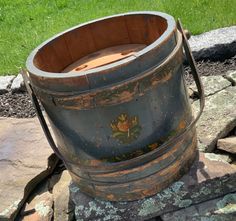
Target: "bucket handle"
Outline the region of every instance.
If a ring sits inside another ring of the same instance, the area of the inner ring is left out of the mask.
[[[30,97],[38,118],[44,133],[46,137],[49,144],[53,150],[56,155],[65,163],[65,161],[63,157],[60,153],[54,141],[49,129],[47,125],[47,123],[43,115],[40,105],[36,96],[31,86],[30,81],[28,76],[28,72],[26,70],[22,70],[21,73],[21,74],[23,77],[26,88],[28,93]]]
[[[202,114],[205,102],[203,85],[202,84],[200,77],[197,71],[195,61],[192,54],[186,35],[182,27],[182,25],[179,19],[177,21],[177,27],[180,32],[181,32],[183,40],[183,45],[186,57],[190,66],[194,80],[196,84],[198,90],[200,101],[200,109],[197,115],[193,121],[179,134],[166,142],[163,144],[158,148],[144,155],[149,155],[156,156],[165,153],[170,148],[167,148],[167,147],[181,139],[196,123]],[[66,161],[65,161],[64,157],[61,155],[54,141],[42,112],[39,102],[31,86],[29,78],[28,73],[26,70],[22,70],[21,73],[23,77],[26,87],[31,99],[37,115],[45,135],[51,147],[57,156],[63,161],[66,166],[68,166],[74,163]],[[113,172],[117,169],[111,168],[110,169],[106,169],[103,171],[97,171],[98,173],[101,172]],[[142,155],[138,157],[136,158],[140,160],[145,156]],[[116,163],[114,164],[120,164],[118,163],[120,162]],[[97,170],[97,167],[94,169]],[[126,165],[125,163],[124,166]]]
[[[195,60],[194,60],[192,52],[184,30],[181,23],[180,19],[178,19],[177,22],[177,27],[180,32],[181,32],[183,39],[183,45],[186,57],[191,69],[192,73],[192,75],[196,84],[199,96],[200,102],[200,109],[195,119],[191,124],[195,124],[198,120],[200,117],[203,111],[205,103],[205,98],[203,85],[198,72],[196,66]]]

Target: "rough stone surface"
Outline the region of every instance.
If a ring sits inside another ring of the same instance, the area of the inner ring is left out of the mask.
[[[0,118],[0,172],[0,220],[13,220],[16,214],[25,201],[31,191],[40,181],[51,173],[55,166],[58,160],[52,152],[44,136],[41,128],[36,118],[26,119]]]
[[[230,164],[234,167],[235,167],[236,170],[236,161],[234,161]]]
[[[205,153],[205,157],[213,161],[218,161],[227,163],[231,163],[233,159],[232,158],[229,154],[224,154],[220,153],[222,154],[209,153]]]
[[[30,211],[35,211],[33,212],[28,214],[23,217],[22,221],[51,221],[51,220],[53,216],[53,198],[52,194],[48,192],[45,192],[40,195],[36,196],[30,203],[26,205],[25,210],[25,212]]]
[[[233,194],[228,194],[223,197],[212,200],[196,205],[174,212],[166,214],[161,217],[163,221],[232,221],[236,220],[236,193],[231,193]]]
[[[202,115],[197,124],[198,140],[199,138],[200,145],[199,147],[201,151],[206,152],[211,152],[215,147],[218,139],[225,137],[236,125],[236,87],[229,87],[211,96],[205,98],[205,107]],[[195,115],[199,109],[199,101],[195,101],[192,105]]]
[[[217,148],[233,154],[236,154],[236,136],[231,136],[233,137],[227,137],[223,139],[219,139],[217,143]]]
[[[219,76],[202,76],[201,79],[203,84],[205,95],[205,97],[212,95],[226,88],[231,86],[231,82],[224,78],[225,77]],[[198,92],[195,84],[191,84],[190,87],[191,90],[194,91],[195,94],[198,95]]]
[[[8,87],[10,86],[11,82],[15,77],[16,76],[11,75],[13,76],[0,76],[0,94],[2,94],[8,91]]]
[[[11,88],[12,92],[15,92],[26,91],[26,89],[24,83],[23,78],[21,74],[18,74],[16,78],[14,78],[13,83],[12,81]]]
[[[69,198],[69,185],[71,181],[71,177],[66,169],[61,175],[60,179],[59,180],[55,185],[53,189],[54,207],[54,221],[67,221],[72,220],[73,209],[72,204]]]
[[[236,71],[229,71],[224,77],[230,81],[231,81],[231,82],[235,87],[236,83]]]
[[[236,47],[236,26],[232,26],[230,27],[222,28],[210,31],[196,36],[192,36],[189,40],[190,45],[193,52],[193,54],[196,60],[205,59],[221,60],[222,58],[229,57],[235,55]]]
[[[76,206],[75,211],[76,220],[105,220],[111,220],[115,221],[120,220],[136,220],[134,221],[144,220],[164,214],[169,212],[188,207],[194,204],[203,202],[223,195],[232,192],[236,191],[236,168],[227,163],[208,160],[210,159],[205,158],[204,153],[200,153],[200,157],[196,161],[190,171],[178,181],[174,183],[168,188],[153,196],[145,199],[129,202],[110,202],[92,198],[80,192],[79,188],[73,183],[70,186],[70,192],[72,200]]]

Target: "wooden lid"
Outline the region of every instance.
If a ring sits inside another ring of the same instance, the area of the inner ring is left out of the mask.
[[[123,45],[115,46],[100,50],[96,52],[90,54],[80,59],[66,67],[62,72],[65,73],[72,72],[76,72],[76,73],[87,70],[113,63],[114,62],[121,60],[130,56],[136,55],[134,54],[142,49],[147,46],[144,44],[127,44]]]

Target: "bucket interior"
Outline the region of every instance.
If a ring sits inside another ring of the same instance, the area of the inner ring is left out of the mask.
[[[158,39],[167,29],[167,20],[160,16],[148,14],[133,15],[128,15],[108,18],[91,23],[73,29],[56,37],[40,47],[33,59],[34,65],[39,69],[46,72],[57,73],[64,72],[62,73],[73,72],[77,73],[79,72],[103,66],[131,56],[135,56],[135,54]]]

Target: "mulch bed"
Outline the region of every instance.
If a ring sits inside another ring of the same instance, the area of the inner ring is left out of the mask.
[[[31,102],[31,101],[27,93],[26,92],[22,93],[13,93],[13,94],[11,92],[0,95],[0,117],[9,117],[24,118],[28,118],[36,116],[36,114]]]
[[[197,62],[197,66],[198,72],[201,76],[210,76],[221,75],[225,75],[228,71],[232,71],[236,70],[236,54],[235,56],[229,59],[227,59],[221,62],[222,61],[215,61],[217,62],[209,61],[201,61]],[[186,79],[187,85],[190,85],[193,81],[192,75],[191,75],[189,66],[185,68],[186,74]]]
[[[2,95],[0,95],[0,117],[6,117],[27,118],[33,117],[36,115],[33,107],[29,97],[27,93],[13,93],[9,92]],[[227,71],[232,70],[236,70],[236,56],[233,57],[222,62],[201,61],[197,62],[198,71],[201,76],[222,75],[226,74]],[[186,73],[186,81],[188,85],[192,83],[193,82],[189,67],[185,67]]]

